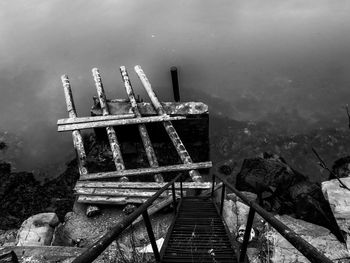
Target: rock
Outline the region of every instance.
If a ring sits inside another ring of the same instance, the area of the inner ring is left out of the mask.
[[[136,206],[132,204],[128,204],[128,206],[127,204],[123,210],[124,214],[128,215],[134,212],[137,208]]]
[[[264,153],[263,156],[251,159],[245,159],[242,166],[241,170],[237,176],[237,189],[243,191],[248,191],[256,193],[261,193],[263,198],[262,203],[264,208],[269,211],[280,214],[288,214],[312,223],[320,225],[328,228],[336,235],[339,240],[343,241],[344,239],[337,225],[328,203],[323,196],[320,185],[309,181],[307,177],[295,170],[286,163],[284,159],[274,154]]]
[[[344,244],[338,241],[336,237],[327,229],[323,227],[306,222],[305,221],[293,218],[287,215],[277,216],[275,217],[286,225],[330,259],[334,261],[339,260],[349,259],[350,255]],[[286,263],[303,262],[309,262],[306,258],[283,237],[278,232],[272,228],[271,228],[263,234],[266,239],[264,246],[265,249],[269,249],[271,254],[270,262],[282,262]]]
[[[29,218],[23,222],[21,227],[18,232],[17,237],[17,246],[47,246],[51,245],[52,240],[55,227],[59,224],[59,219],[55,213],[40,213]]]
[[[98,206],[92,205],[88,205],[86,211],[86,216],[89,217],[93,217],[98,215],[101,214],[100,208]]]
[[[141,253],[153,253],[153,249],[151,244],[148,244],[148,245],[142,248],[138,248],[137,250]],[[161,239],[156,240],[156,242],[158,250],[159,251],[161,250],[164,240],[164,238],[159,238]]]
[[[235,203],[231,200],[226,200],[224,201],[223,214],[223,218],[230,232],[233,236],[236,236],[237,232],[237,214],[235,213],[236,209],[236,207]]]
[[[17,231],[19,231],[16,229],[13,229],[9,230],[0,230],[0,246],[14,246],[16,242]]]
[[[331,180],[323,182],[322,185],[322,191],[325,197],[329,202],[334,215],[336,221],[339,227],[343,232],[346,236],[346,240],[347,248],[350,249],[350,191],[344,188],[340,187],[340,182],[336,179]],[[340,179],[346,186],[350,187],[350,177],[345,178]]]
[[[336,179],[334,175],[334,174],[338,176],[340,178],[349,177],[350,175],[350,156],[345,156],[347,157],[343,157],[335,161],[332,167],[332,173],[329,174],[329,180]]]

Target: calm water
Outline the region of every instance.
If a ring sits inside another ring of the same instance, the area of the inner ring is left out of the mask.
[[[91,98],[95,93],[91,73],[93,67],[100,67],[108,98],[126,97],[118,70],[119,65],[127,66],[137,93],[144,94],[132,69],[135,64],[141,65],[162,100],[172,100],[169,69],[173,64],[179,67],[181,87],[189,97],[194,93],[198,100],[210,100],[212,111],[241,120],[266,120],[279,116],[288,123],[288,118],[283,118],[283,114],[296,115],[311,123],[320,122],[328,123],[339,117],[346,121],[342,106],[350,101],[350,2],[339,0],[300,1],[294,0],[285,1],[273,0],[263,1],[253,0],[245,1],[229,0],[219,1],[199,0],[97,1],[37,0],[33,1],[1,0],[0,5],[0,112],[0,130],[5,138],[16,135],[17,142],[14,163],[17,169],[34,169],[67,160],[73,153],[70,133],[56,133],[56,119],[66,117],[65,104],[60,78],[65,72],[70,76],[79,116],[89,115]]]

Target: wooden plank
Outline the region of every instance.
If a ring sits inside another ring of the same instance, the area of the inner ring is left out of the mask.
[[[135,114],[130,113],[128,114],[117,115],[99,116],[94,116],[82,117],[70,118],[60,119],[57,121],[57,125],[71,124],[82,123],[91,122],[102,121],[115,120],[120,119],[124,119],[135,118]]]
[[[148,198],[122,197],[101,196],[79,195],[77,199],[77,202],[82,203],[104,204],[124,205],[131,203],[138,204],[142,204],[146,202]]]
[[[146,128],[145,123],[144,125],[143,123],[138,125],[139,133],[142,140],[143,144],[150,167],[158,167],[159,165],[158,160],[157,160],[153,146]],[[123,79],[125,88],[133,111],[137,118],[138,119],[142,119],[142,116],[138,108],[133,89],[127,72],[126,67],[123,66],[119,68]],[[164,179],[161,174],[154,174],[154,178],[156,182],[161,183],[159,182],[164,182]]]
[[[192,117],[190,116],[196,117],[200,115],[208,115],[208,106],[201,102],[160,102],[167,115],[187,116]],[[110,114],[114,115],[127,114],[133,111],[129,102],[124,102],[113,100],[111,101],[107,101],[108,109],[109,107]],[[154,116],[158,115],[151,103],[147,102],[138,102],[137,105],[141,115],[144,116]],[[99,105],[95,105],[91,110],[92,115],[102,115],[102,111]]]
[[[22,259],[32,257],[32,258],[36,257],[40,257],[45,259],[49,262],[57,262],[64,259],[69,258],[76,257],[86,250],[86,248],[71,247],[55,246],[38,246],[34,247],[30,246],[9,246],[7,247],[0,247],[0,253],[14,251],[18,258]]]
[[[74,147],[76,151],[78,162],[78,167],[80,175],[87,174],[88,172],[86,165],[86,153],[84,147],[83,140],[79,130],[73,130],[72,135]],[[61,78],[64,90],[68,114],[70,118],[76,118],[77,116],[70,83],[67,75],[62,75]]]
[[[164,186],[167,183],[145,182],[109,182],[87,181],[77,181],[76,185],[74,186],[77,188],[82,188],[86,187],[87,188],[91,187],[98,188],[110,188],[131,189],[155,189],[157,190]],[[209,182],[183,182],[183,189],[211,189],[213,183]],[[178,190],[180,187],[180,183],[175,183],[175,186]]]
[[[164,121],[163,125],[171,140],[181,160],[185,164],[189,164],[193,163],[193,162],[185,147],[175,129],[170,121]],[[149,81],[140,66],[135,66],[135,70],[143,85],[148,94],[155,109],[159,116],[166,115],[166,113],[153,90]],[[201,176],[198,171],[194,170],[189,170],[189,174],[193,182],[202,182],[203,180]]]
[[[121,154],[120,147],[114,128],[111,126],[107,126],[106,129],[111,149],[113,156],[113,158],[115,165],[117,171],[126,169],[125,168],[123,158]],[[109,111],[108,107],[106,103],[106,98],[102,82],[101,76],[98,69],[94,68],[92,71],[98,96],[102,111],[103,115],[105,116],[110,114]]]
[[[173,165],[157,167],[146,168],[134,169],[123,170],[107,172],[86,174],[80,177],[81,180],[89,180],[107,178],[114,178],[132,176],[151,174],[158,173],[172,172],[185,171],[197,169],[206,169],[212,167],[212,162],[200,162],[198,163],[193,163]]]
[[[79,195],[87,195],[102,196],[131,197],[135,197],[148,198],[152,196],[156,193],[156,190],[151,191],[153,190],[135,189],[127,189],[105,188],[84,188],[76,187],[75,189],[75,193]],[[165,197],[172,193],[168,192],[164,192],[161,196],[161,197]],[[180,193],[178,190],[177,192],[178,196]]]
[[[76,130],[89,129],[93,128],[113,126],[132,125],[148,123],[168,121],[173,121],[186,119],[186,117],[182,116],[177,116],[173,117],[167,116],[150,116],[152,117],[132,118],[126,119],[104,120],[86,122],[69,124],[59,124],[58,127],[58,131],[61,132]],[[108,117],[110,117],[109,114]]]

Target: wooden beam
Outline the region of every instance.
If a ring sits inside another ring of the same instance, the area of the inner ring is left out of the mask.
[[[164,186],[167,183],[145,182],[111,182],[89,181],[77,181],[76,185],[74,186],[77,188],[88,188],[92,187],[97,188],[110,188],[131,189],[153,189],[157,190]],[[203,182],[199,183],[195,182],[183,182],[183,189],[211,189],[213,183],[209,182]],[[175,186],[178,190],[180,187],[180,183],[175,183]]]
[[[139,133],[142,140],[143,144],[150,167],[158,167],[159,165],[153,146],[146,128],[145,123],[144,125],[143,123],[138,125]],[[122,76],[124,83],[125,88],[133,111],[136,116],[138,120],[142,119],[142,116],[138,108],[133,89],[127,72],[126,67],[122,66],[121,68],[120,66],[120,72]],[[156,182],[161,183],[159,182],[164,182],[164,179],[161,174],[154,174],[154,178]]]
[[[125,119],[134,118],[135,116],[135,114],[130,113],[128,114],[116,115],[100,116],[96,116],[80,117],[70,118],[60,119],[57,121],[57,125],[71,124],[82,123],[92,122],[101,121],[105,121],[121,119]]]
[[[78,163],[78,167],[80,175],[83,175],[88,173],[88,171],[86,165],[86,153],[84,147],[83,140],[79,130],[73,130],[72,135],[74,147],[77,155]],[[64,91],[69,118],[77,118],[77,115],[73,98],[72,93],[71,87],[68,76],[66,75],[62,75],[61,78],[64,90]]]
[[[105,188],[84,188],[76,187],[75,189],[75,193],[79,195],[87,195],[100,196],[131,197],[135,197],[148,198],[155,194],[157,190],[153,190],[135,189],[127,189]],[[162,193],[161,197],[165,197],[169,195],[168,191],[164,193]],[[181,192],[177,191],[179,195],[179,193]]]
[[[181,160],[185,164],[189,164],[193,163],[193,162],[185,147],[175,129],[170,121],[164,121],[163,125],[171,140]],[[155,109],[159,116],[166,115],[166,113],[153,90],[149,81],[140,66],[135,66],[135,70],[143,85],[148,94]],[[194,170],[189,170],[189,174],[193,182],[203,182],[202,178],[198,171]]]
[[[77,202],[82,203],[105,204],[124,205],[131,203],[138,204],[142,204],[146,202],[148,198],[122,197],[101,196],[100,196],[78,195]]]
[[[58,127],[58,131],[61,132],[76,130],[89,129],[93,128],[113,126],[130,125],[149,123],[158,122],[178,120],[182,120],[187,118],[183,116],[169,117],[171,116],[150,116],[152,117],[132,118],[124,119],[106,120],[102,120],[85,122],[68,124],[59,124]],[[112,116],[107,116],[110,117]]]
[[[193,163],[173,165],[147,168],[133,169],[114,171],[109,172],[95,173],[87,174],[80,177],[80,180],[89,180],[107,178],[115,178],[127,176],[133,176],[150,174],[159,173],[172,172],[185,171],[197,169],[206,169],[212,167],[212,162],[201,162],[197,163]]]
[[[117,171],[126,169],[125,168],[125,167],[122,155],[120,149],[120,145],[117,139],[117,137],[114,128],[111,126],[107,126],[106,129],[111,149],[113,156],[113,158],[115,165]],[[94,68],[92,71],[98,96],[102,111],[103,115],[105,116],[110,114],[109,111],[106,101],[106,98],[102,82],[101,76],[98,69]]]

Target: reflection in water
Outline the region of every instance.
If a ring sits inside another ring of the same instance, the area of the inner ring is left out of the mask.
[[[350,3],[346,1],[301,1],[297,0],[281,1],[276,0],[262,1],[214,1],[204,0],[188,1],[184,0],[176,1],[153,0],[145,1],[47,1],[39,0],[31,1],[18,0],[0,2],[0,84],[1,90],[0,107],[1,115],[0,124],[1,130],[16,134],[23,139],[23,155],[17,162],[18,169],[28,169],[62,161],[67,158],[67,153],[72,154],[70,134],[57,134],[56,129],[57,118],[67,117],[60,79],[61,73],[69,74],[78,111],[81,116],[89,113],[91,98],[95,93],[91,75],[91,67],[100,67],[107,94],[110,98],[125,97],[123,86],[117,69],[121,65],[127,66],[132,73],[131,66],[141,64],[162,100],[171,100],[169,68],[174,65],[179,67],[181,88],[189,92],[185,100],[199,90],[209,95],[209,99],[218,102],[214,106],[224,115],[242,120],[267,120],[279,117],[282,113],[287,127],[286,116],[298,114],[307,121],[324,123],[340,116],[345,120],[341,106],[348,102],[350,97],[349,52],[350,36],[349,19]],[[145,98],[136,75],[131,74],[135,89]],[[232,106],[220,109],[220,101]]]

